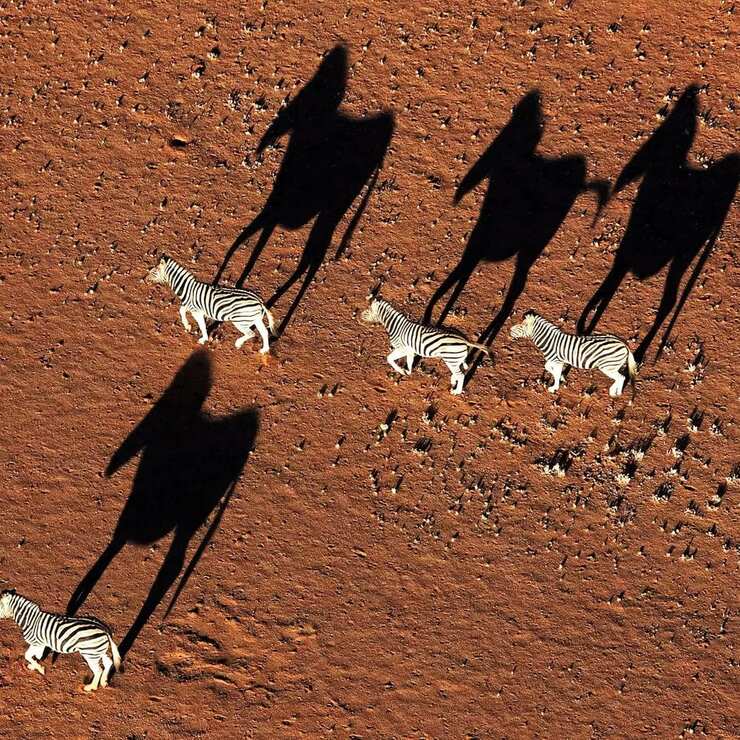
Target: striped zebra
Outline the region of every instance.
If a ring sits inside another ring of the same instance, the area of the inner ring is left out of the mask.
[[[626,366],[629,379],[633,380],[637,372],[637,364],[632,353],[622,340],[612,335],[595,335],[581,336],[565,333],[533,311],[527,311],[522,322],[513,326],[510,332],[512,339],[530,338],[545,357],[545,369],[554,377],[554,383],[547,388],[552,394],[558,390],[563,369],[566,364],[581,369],[598,369],[614,381],[608,393],[613,397],[621,395],[626,378],[620,371]]]
[[[44,674],[45,670],[39,661],[43,656],[46,648],[58,653],[80,653],[94,674],[92,681],[84,686],[85,691],[94,691],[100,686],[107,686],[111,667],[120,670],[121,658],[110,629],[103,623],[91,617],[68,617],[42,611],[37,604],[12,590],[5,590],[0,593],[0,618],[12,618],[21,629],[23,637],[29,646],[25,653],[28,668]],[[107,655],[109,647],[113,659]]]
[[[243,335],[234,342],[237,349],[241,348],[244,343],[255,335],[253,327],[257,329],[262,340],[261,353],[267,353],[269,349],[269,335],[262,319],[267,318],[270,333],[275,337],[276,333],[273,316],[256,293],[247,290],[217,286],[199,281],[188,271],[167,255],[163,255],[157,265],[148,272],[146,280],[151,283],[169,285],[181,300],[180,317],[185,329],[190,332],[191,326],[186,315],[189,311],[197,323],[201,333],[199,343],[204,344],[209,340],[205,319],[232,322]]]
[[[361,318],[364,322],[374,324],[381,323],[389,334],[392,351],[387,357],[388,362],[398,373],[410,375],[416,354],[424,358],[438,358],[443,360],[451,372],[451,394],[456,395],[462,394],[465,376],[468,366],[466,361],[471,348],[477,348],[490,355],[489,349],[483,345],[474,343],[457,334],[412,321],[379,296],[372,300],[369,308],[362,312]],[[406,369],[397,364],[397,360],[405,357]]]

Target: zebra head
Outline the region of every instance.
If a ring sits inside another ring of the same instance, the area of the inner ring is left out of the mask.
[[[377,297],[371,299],[369,308],[365,310],[360,314],[360,318],[363,322],[372,324],[381,322],[379,309],[383,301]]]
[[[524,315],[522,322],[511,327],[510,334],[511,338],[516,339],[531,337],[535,322],[538,315],[535,311],[527,311]]]
[[[14,611],[12,601],[16,593],[14,590],[3,590],[0,594],[0,619],[10,618],[14,618]]]
[[[158,284],[168,283],[167,269],[166,269],[171,260],[167,255],[162,255],[159,263],[148,272],[145,279],[148,282]]]

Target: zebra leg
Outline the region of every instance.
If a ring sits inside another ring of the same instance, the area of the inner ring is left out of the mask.
[[[195,312],[191,311],[191,313],[195,319],[201,333],[201,336],[198,341],[199,344],[205,344],[208,340],[208,334],[204,314],[199,311]]]
[[[108,681],[111,670],[113,665],[113,660],[105,653],[101,658],[102,663],[103,667],[102,674],[100,681],[100,685],[104,687],[108,686]]]
[[[451,373],[451,395],[458,395],[462,394],[465,380],[465,374],[463,369],[464,363],[454,364],[446,363]]]
[[[235,346],[238,350],[243,346],[245,342],[255,336],[255,334],[252,330],[250,324],[244,323],[235,323],[235,327],[243,334],[235,342]]]
[[[463,373],[456,373],[452,375],[452,386],[451,391],[452,395],[461,395],[463,391],[464,386],[465,376]]]
[[[406,374],[411,375],[414,363],[415,353],[412,349],[407,349],[406,354]]]
[[[103,670],[101,666],[101,661],[99,656],[90,656],[83,654],[83,657],[92,671],[93,673],[93,677],[90,683],[84,685],[84,690],[87,692],[97,690],[100,684],[101,678],[103,674]]]
[[[548,360],[545,364],[545,370],[553,376],[553,384],[547,388],[550,393],[554,393],[558,390],[562,373],[564,367],[564,363],[552,360]]]
[[[245,342],[254,337],[254,332],[250,330],[246,330],[235,342],[235,346],[238,350],[243,346]]]
[[[35,657],[38,663],[38,667],[39,671],[42,675],[45,673],[45,668],[40,662],[43,658],[46,649],[44,645],[36,645]]]
[[[625,381],[625,376],[620,373],[619,370],[614,370],[609,372],[605,371],[601,371],[608,377],[614,380],[613,384],[610,386],[609,393],[611,397],[621,396]]]
[[[396,361],[400,359],[406,355],[406,349],[394,349],[387,357],[387,361],[393,368],[395,370],[401,374],[406,374],[405,369],[399,366]]]
[[[27,666],[29,670],[36,671],[43,675],[45,672],[45,668],[39,663],[37,659],[40,659],[44,651],[44,645],[30,644],[24,655],[27,662]]]
[[[262,340],[262,346],[259,351],[260,353],[264,354],[269,352],[269,334],[267,328],[263,322],[260,318],[255,325],[258,332]]]
[[[179,310],[180,318],[183,325],[186,331],[190,332],[191,328],[191,325],[187,317],[188,310],[186,306],[182,305]]]

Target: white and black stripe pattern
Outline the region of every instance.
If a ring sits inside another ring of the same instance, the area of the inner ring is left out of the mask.
[[[375,298],[368,309],[362,313],[362,319],[369,323],[381,323],[387,330],[393,350],[387,357],[389,364],[400,373],[410,375],[415,356],[441,359],[448,367],[452,374],[452,394],[456,395],[462,393],[466,371],[468,370],[467,358],[471,348],[478,348],[489,354],[488,347],[471,342],[459,335],[410,320],[382,298]],[[396,360],[406,357],[406,369],[399,366]]]
[[[186,315],[189,311],[195,319],[201,332],[200,345],[208,341],[208,336],[205,319],[232,322],[243,335],[236,340],[235,344],[238,349],[249,339],[255,335],[252,328],[256,328],[262,340],[261,353],[269,352],[269,335],[263,319],[267,320],[269,332],[275,335],[275,327],[272,315],[258,295],[252,291],[228,287],[216,286],[197,280],[191,273],[165,254],[158,264],[147,274],[148,282],[168,284],[181,300],[180,316],[186,331],[191,329]]]
[[[634,357],[625,342],[613,335],[594,335],[582,336],[565,333],[533,311],[527,311],[522,322],[511,327],[511,337],[515,339],[527,337],[531,339],[545,357],[545,369],[553,375],[554,381],[548,390],[554,393],[559,387],[561,375],[565,364],[582,369],[598,369],[614,381],[609,392],[611,396],[621,395],[626,378],[620,371],[626,366],[629,379],[636,377],[637,365]]]
[[[111,666],[120,669],[121,657],[113,640],[110,628],[98,620],[90,617],[68,617],[43,611],[36,603],[12,590],[5,590],[0,595],[0,618],[12,618],[20,627],[23,637],[29,646],[25,654],[29,669],[44,674],[44,668],[39,662],[47,648],[58,653],[80,653],[93,672],[93,680],[84,687],[86,691],[96,690],[100,685],[107,686]],[[113,658],[107,656],[109,648]]]

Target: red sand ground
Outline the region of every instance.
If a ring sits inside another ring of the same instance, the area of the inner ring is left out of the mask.
[[[79,656],[63,656],[41,676],[24,669],[22,640],[11,622],[0,624],[0,735],[10,737],[464,737],[737,736],[740,732],[738,689],[738,422],[738,220],[732,210],[659,362],[644,365],[633,394],[612,401],[604,376],[572,371],[559,395],[546,393],[537,349],[508,339],[508,322],[461,399],[448,395],[448,372],[431,361],[400,382],[383,361],[388,347],[382,331],[352,319],[381,278],[385,295],[417,317],[458,258],[478,215],[485,186],[453,205],[455,186],[509,119],[512,107],[532,87],[541,91],[545,128],[539,152],[554,157],[576,152],[587,159],[588,176],[612,180],[661,121],[658,113],[692,81],[702,86],[692,166],[728,155],[736,144],[737,9],[732,2],[518,2],[328,3],[197,4],[185,11],[165,2],[11,2],[2,3],[0,298],[5,325],[1,354],[3,518],[0,527],[0,573],[5,583],[59,611],[109,541],[137,470],[134,459],[109,479],[102,474],[111,456],[198,345],[180,327],[172,296],[140,280],[163,248],[209,280],[236,236],[266,202],[288,140],[257,158],[254,150],[288,93],[293,96],[315,73],[323,53],[344,41],[351,66],[343,110],[358,117],[391,109],[397,126],[379,180],[343,260],[326,262],[269,359],[263,365],[252,343],[237,352],[228,326],[208,348],[215,379],[205,408],[218,417],[255,404],[262,414],[256,447],[215,534],[170,616],[162,620],[168,597],[144,628],[112,686],[90,697],[80,690],[86,672]],[[517,311],[534,306],[569,329],[611,265],[638,188],[633,183],[611,200],[594,227],[595,196],[583,193],[531,272]],[[127,546],[109,567],[84,606],[124,635],[138,613],[170,543],[166,537],[152,547]],[[663,273],[643,282],[628,276],[600,323],[636,346],[651,324],[665,282]],[[449,322],[474,338],[498,310],[513,269],[509,262],[482,265],[470,279]],[[267,297],[293,270],[309,232],[276,230],[248,283]],[[548,474],[538,461],[561,448],[577,451],[565,477]],[[655,437],[623,487],[630,445]],[[226,277],[235,280],[250,251],[238,253]],[[686,427],[694,408],[705,414],[697,432]],[[678,461],[670,450],[687,433],[688,445]],[[674,487],[668,501],[652,495],[666,481]],[[379,428],[393,410],[398,416],[384,437]],[[422,436],[432,440],[427,454],[413,451]],[[292,293],[274,307],[280,319]],[[670,414],[665,435],[654,434]]]

